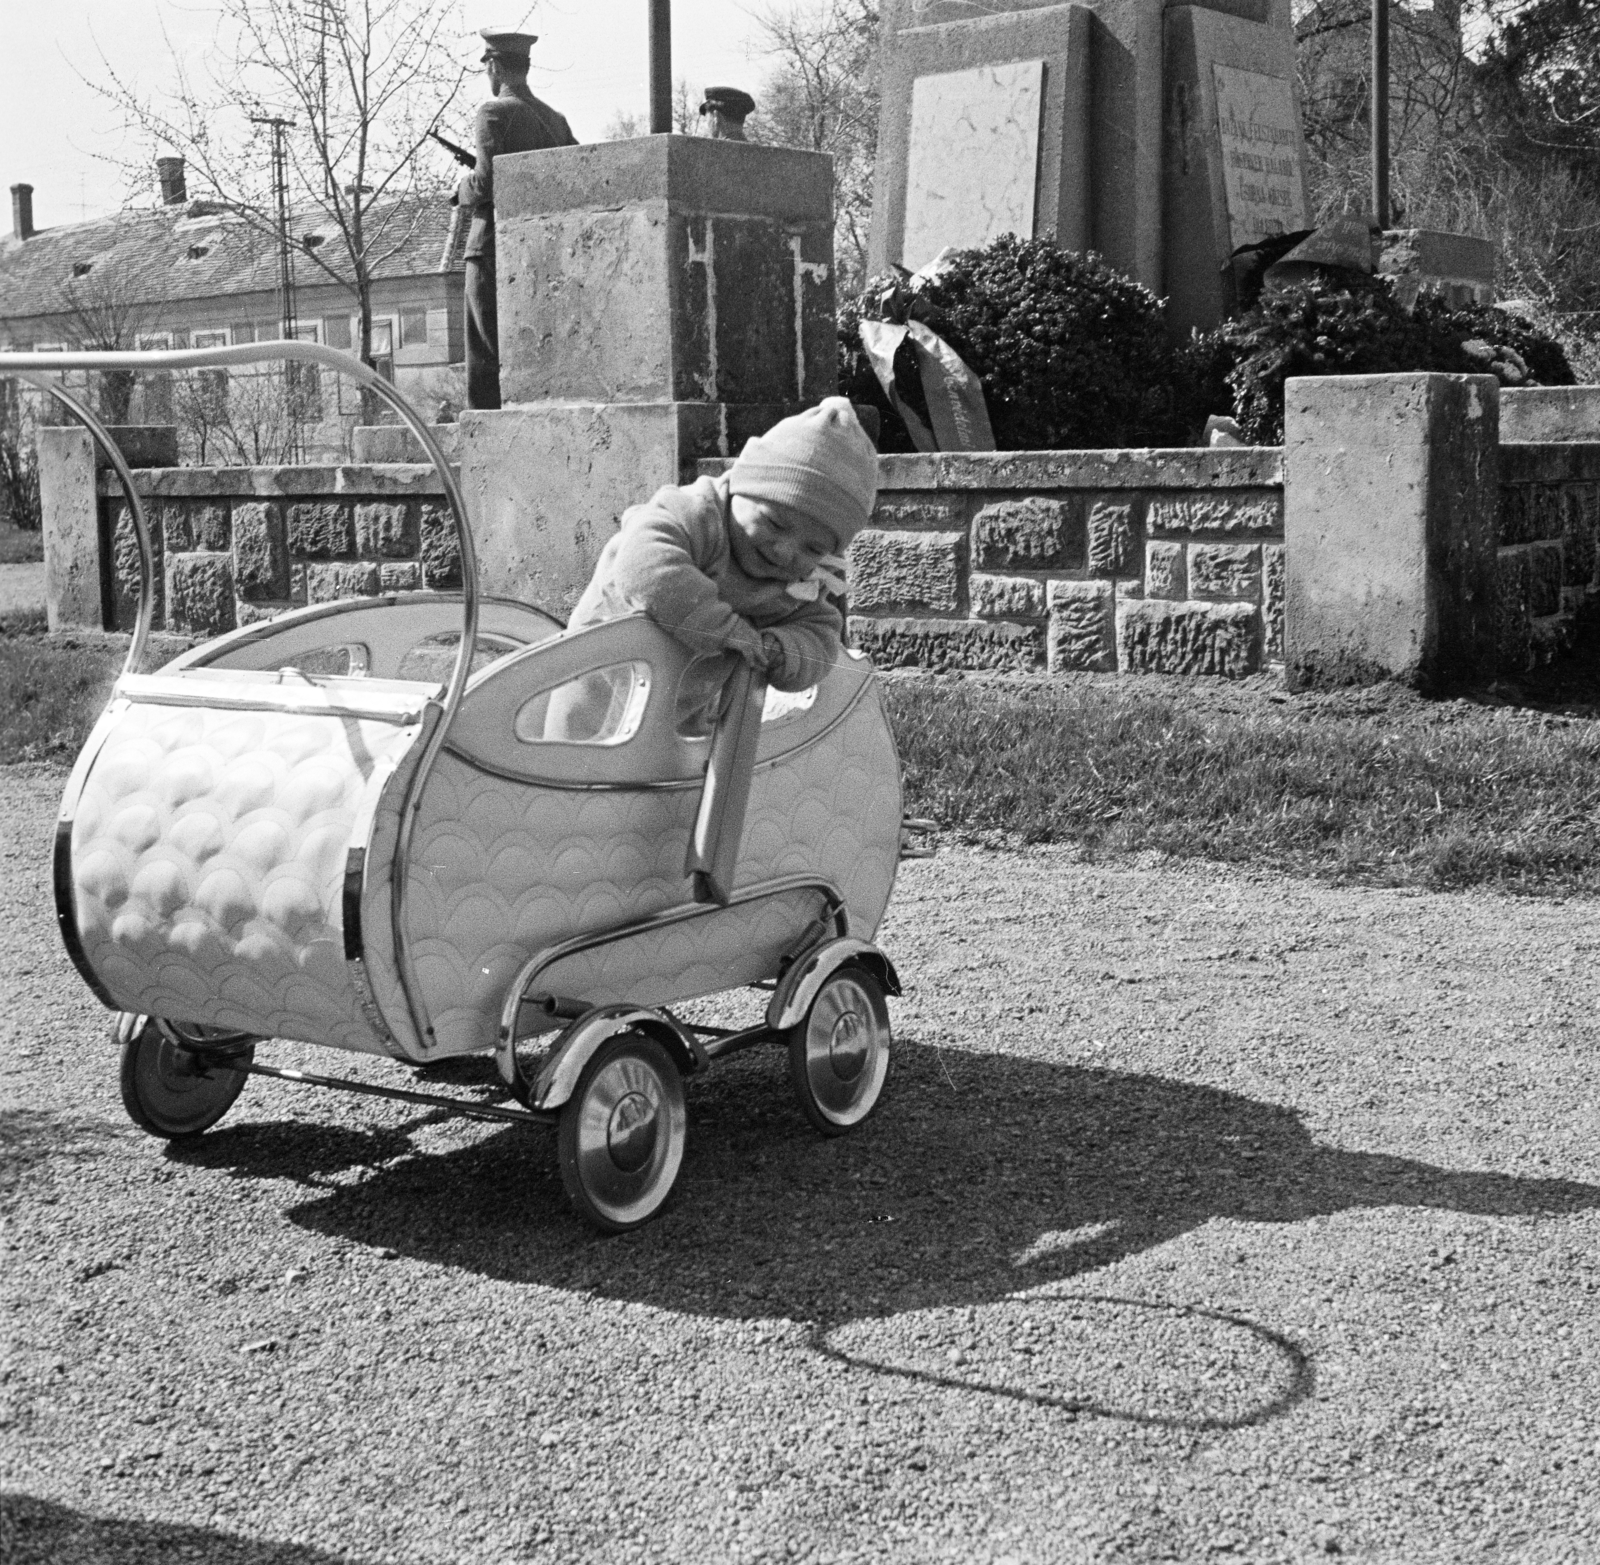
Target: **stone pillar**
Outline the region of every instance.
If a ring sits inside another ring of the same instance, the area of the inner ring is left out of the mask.
[[[77,425],[39,428],[36,439],[38,459],[45,571],[47,623],[51,632],[70,627],[103,628],[106,623],[94,443],[89,431]]]
[[[1425,689],[1491,678],[1495,669],[1496,535],[1498,522],[1499,386],[1495,377],[1418,374],[1291,379],[1286,386],[1285,459],[1286,673],[1292,688],[1398,680]]]
[[[748,437],[836,390],[831,160],[824,155],[676,134],[504,156],[496,161],[497,255],[502,411],[469,411],[461,417],[462,477],[486,590],[522,598],[563,616],[569,613],[623,510],[663,485],[690,480],[699,458],[736,454]]]
[[[59,427],[41,427],[37,433],[48,628],[53,631],[68,627],[113,628],[115,623],[113,573],[102,557],[108,544],[100,528],[96,473],[109,465],[87,429],[77,423]],[[107,431],[132,469],[177,466],[178,462],[176,426],[108,426]]]

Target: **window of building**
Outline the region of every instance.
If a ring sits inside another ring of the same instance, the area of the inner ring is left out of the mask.
[[[323,319],[323,341],[329,347],[346,351],[350,350],[352,339],[351,319],[348,315],[329,316]]]
[[[199,349],[225,346],[229,345],[229,335],[226,329],[196,330],[191,336],[192,347]]]
[[[428,342],[428,318],[426,309],[402,309],[399,316],[400,330],[400,344],[401,348],[426,346]]]
[[[394,378],[395,329],[393,319],[374,319],[372,326],[372,361],[379,374],[392,383]]]
[[[256,328],[254,323],[246,321],[232,324],[228,329],[231,340],[234,344],[244,344],[253,343],[256,339]]]

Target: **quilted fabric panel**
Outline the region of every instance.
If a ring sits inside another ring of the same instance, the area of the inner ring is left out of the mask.
[[[407,918],[417,976],[441,1055],[492,1048],[506,990],[529,955],[574,937],[636,921],[690,899],[682,866],[698,798],[697,790],[567,790],[517,783],[481,772],[446,751],[428,780],[411,856]],[[871,690],[827,736],[755,772],[737,881],[740,886],[787,875],[818,877],[840,887],[854,931],[870,939],[886,906],[898,858],[901,805],[897,759],[880,700]],[[816,900],[802,898],[761,912],[676,926],[631,940],[626,948],[603,959],[574,991],[578,997],[599,1001],[683,999],[744,983],[766,973],[811,918]],[[369,932],[368,949],[377,975],[378,943]]]
[[[352,822],[373,767],[385,755],[410,744],[414,730],[351,718],[132,703],[116,725],[89,771],[73,822],[72,845],[77,917],[86,957],[118,1003],[129,1010],[272,1037],[294,1038],[365,1052],[387,1052],[361,1011],[343,955],[340,897]]]

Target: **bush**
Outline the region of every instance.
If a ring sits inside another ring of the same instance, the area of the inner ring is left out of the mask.
[[[1417,372],[1494,373],[1507,385],[1572,384],[1574,377],[1561,348],[1551,337],[1506,312],[1489,308],[1452,309],[1437,296],[1423,295],[1409,314],[1382,278],[1331,272],[1265,293],[1253,308],[1218,329],[1215,337],[1235,361],[1226,378],[1234,393],[1234,412],[1246,439],[1257,444],[1280,444],[1283,438],[1285,380],[1297,376]]]
[[[840,377],[843,394],[879,408],[884,430],[883,450],[912,450],[905,427],[891,409],[860,347],[857,328],[861,319],[922,320],[950,343],[981,381],[997,446],[1001,449],[1091,448],[1168,443],[1182,438],[1183,402],[1165,329],[1162,304],[1149,290],[1112,270],[1095,256],[1065,251],[1049,240],[1023,240],[1007,234],[980,250],[958,251],[934,277],[911,284],[903,278],[878,277],[840,311]],[[918,414],[926,407],[912,354],[903,351],[896,363],[896,392]]]

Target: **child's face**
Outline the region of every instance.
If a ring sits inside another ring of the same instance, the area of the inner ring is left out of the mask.
[[[737,495],[731,497],[730,547],[739,566],[748,576],[797,582],[808,578],[825,556],[839,552],[840,544],[830,528],[814,518],[780,503]]]

